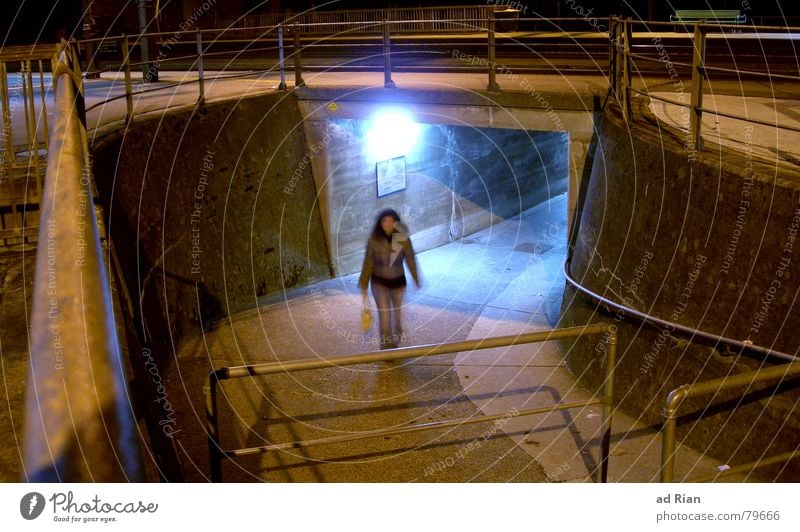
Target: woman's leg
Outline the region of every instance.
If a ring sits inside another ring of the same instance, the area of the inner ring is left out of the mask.
[[[378,283],[371,283],[372,291],[378,315],[380,342],[381,350],[390,347],[392,331],[390,312],[391,302],[390,289]]]
[[[393,309],[393,326],[394,335],[392,338],[395,348],[400,341],[401,341],[403,333],[402,320],[402,309],[405,290],[405,287],[392,289],[390,292],[391,298],[391,302]]]

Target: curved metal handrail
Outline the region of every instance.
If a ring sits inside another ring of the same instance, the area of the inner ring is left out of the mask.
[[[23,460],[26,480],[37,482],[106,482],[143,480],[138,447],[138,432],[132,413],[115,321],[107,269],[104,262],[92,187],[85,126],[82,120],[82,100],[79,71],[75,70],[75,54],[71,46],[65,43],[53,62],[54,110],[41,212],[30,336],[30,364],[26,395],[25,446]]]
[[[708,341],[733,347],[743,351],[748,351],[765,356],[769,356],[792,362],[800,361],[800,357],[752,344],[747,342],[718,335],[665,320],[639,311],[606,298],[583,286],[572,277],[569,270],[570,260],[568,259],[563,266],[563,271],[566,281],[579,291],[600,303],[622,313],[646,322],[670,329],[692,337],[698,337]]]

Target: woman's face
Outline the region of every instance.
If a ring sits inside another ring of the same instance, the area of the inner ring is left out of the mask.
[[[381,220],[381,227],[385,234],[389,235],[393,233],[396,221],[395,221],[394,217],[390,216],[384,216]]]

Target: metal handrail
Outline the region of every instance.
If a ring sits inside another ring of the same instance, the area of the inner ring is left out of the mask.
[[[342,26],[375,26],[375,35],[368,37],[375,40],[375,46],[383,46],[381,55],[384,59],[385,88],[393,88],[395,85],[391,78],[392,68],[392,46],[399,46],[391,42],[390,31],[392,25],[407,22],[389,20],[377,21],[306,23],[297,21],[295,17],[275,26],[255,27],[248,30],[278,30],[278,52],[281,59],[278,64],[281,81],[280,89],[285,89],[285,60],[293,59],[296,87],[303,84],[301,55],[302,49],[321,46],[318,38],[311,43],[300,36],[304,27],[335,24]],[[619,95],[624,117],[628,121],[631,117],[631,94],[636,93],[659,99],[648,92],[632,88],[632,75],[636,68],[632,60],[657,62],[661,60],[633,52],[634,45],[632,28],[633,24],[675,25],[671,22],[650,23],[610,17],[608,33],[600,32],[609,39],[610,58],[609,87],[611,94]],[[709,72],[716,71],[764,76],[770,79],[799,79],[794,76],[727,69],[705,65],[705,41],[709,32],[724,25],[700,21],[694,25],[694,35],[687,37],[692,39],[693,59],[692,64],[672,61],[673,66],[690,67],[692,72],[690,108],[690,129],[691,143],[698,151],[703,149],[701,130],[703,113],[710,112],[722,116],[759,124],[764,122],[747,117],[720,112],[703,106],[703,82]],[[125,96],[127,101],[126,122],[131,123],[134,113],[132,97],[135,93],[131,88],[130,71],[132,66],[141,66],[145,69],[154,62],[147,60],[137,63],[131,63],[129,55],[129,40],[168,35],[174,37],[194,34],[197,50],[196,55],[159,59],[158,63],[196,57],[195,62],[198,66],[199,105],[205,101],[202,59],[218,54],[223,55],[229,52],[210,52],[203,47],[203,34],[223,34],[232,28],[198,29],[189,31],[144,33],[138,35],[107,38],[102,40],[122,40],[122,68],[125,73]],[[488,87],[491,92],[500,90],[496,80],[496,64],[494,59],[496,48],[504,44],[495,42],[500,35],[494,30],[498,20],[494,18],[494,10],[488,9],[486,19],[455,19],[451,21],[468,22],[475,21],[485,23],[486,28],[479,28],[486,34],[487,46],[487,65],[484,69],[488,76]],[[286,53],[281,33],[286,29],[292,33],[294,40],[290,53]],[[582,20],[581,18],[541,19],[552,23],[557,20]],[[776,127],[794,131],[798,128],[775,124]],[[746,26],[750,29],[769,29],[773,27]],[[358,69],[373,69],[379,67],[359,65]],[[436,20],[415,19],[415,22],[436,22]],[[98,39],[88,39],[81,43],[96,43]],[[753,33],[751,38],[758,38],[758,33]],[[540,20],[524,18],[519,20]],[[160,87],[152,90],[164,90]],[[453,68],[462,71],[460,67]]]
[[[684,334],[692,338],[697,337],[714,343],[736,348],[743,352],[747,351],[791,362],[800,361],[800,357],[750,343],[718,335],[665,320],[637,310],[611,300],[582,285],[572,277],[570,270],[570,263],[568,259],[564,264],[562,270],[567,282],[579,291],[602,304],[626,315],[634,317],[640,320]]]
[[[563,272],[567,282],[579,291],[600,303],[626,315],[630,316],[688,335],[692,338],[696,337],[774,357],[792,362],[765,369],[720,378],[691,385],[683,385],[668,394],[663,411],[665,421],[662,431],[662,449],[661,482],[672,482],[674,477],[675,434],[676,427],[677,412],[682,402],[688,397],[711,393],[755,383],[784,378],[788,376],[794,378],[800,376],[800,358],[784,353],[716,335],[657,318],[607,299],[578,283],[571,275],[568,260],[563,265]],[[786,461],[800,456],[800,450],[774,456],[733,467],[725,471],[693,478],[692,482],[706,482],[722,476],[727,476]]]
[[[704,65],[701,68],[706,72],[722,72],[741,75],[742,74],[754,76],[760,76],[767,77],[771,79],[781,79],[793,81],[797,81],[800,80],[800,76],[780,74],[776,74],[768,72],[761,72],[749,70],[734,69]]]
[[[693,397],[714,394],[731,389],[745,387],[749,390],[753,385],[775,381],[783,382],[792,379],[800,378],[800,361],[728,376],[697,383],[680,386],[669,393],[665,401],[662,414],[664,421],[662,432],[661,482],[674,482],[674,458],[676,453],[675,446],[678,411],[685,400]],[[747,471],[795,458],[800,456],[800,452],[793,452],[758,460],[737,468],[729,474]],[[702,481],[708,480],[707,476],[702,476]]]
[[[759,39],[758,30],[780,29],[788,31],[792,28],[780,27],[752,26],[718,24],[701,20],[689,27],[695,28],[692,38],[693,57],[692,64],[671,61],[672,65],[691,67],[692,79],[688,87],[692,90],[690,104],[674,103],[682,107],[687,107],[691,110],[689,132],[692,146],[699,151],[705,149],[701,132],[703,113],[711,113],[719,116],[796,132],[800,132],[800,128],[768,122],[732,113],[728,113],[708,108],[703,106],[704,84],[708,72],[724,72],[740,75],[745,74],[765,77],[770,80],[775,79],[798,80],[800,76],[795,76],[711,66],[705,65],[705,43],[710,30],[730,28],[755,30],[755,33],[737,34],[739,38]],[[613,41],[617,42],[617,46],[612,46],[611,50],[615,57],[611,60],[612,64],[622,64],[625,68],[625,73],[613,72],[609,75],[612,94],[619,94],[624,118],[627,122],[631,117],[631,94],[635,93],[661,101],[667,101],[653,95],[648,91],[633,89],[630,71],[634,67],[632,59],[651,61],[658,60],[632,52],[631,38],[633,24],[671,25],[675,23],[655,23],[634,21],[630,18],[624,19],[612,17],[612,27],[617,24],[620,28]]]
[[[220,437],[217,398],[218,385],[222,380],[279,374],[385,361],[427,357],[445,354],[597,335],[604,335],[607,348],[602,398],[595,398],[585,401],[556,404],[552,407],[538,408],[512,412],[515,417],[546,413],[598,404],[602,406],[600,433],[601,459],[595,473],[596,482],[607,482],[613,403],[613,383],[616,360],[617,335],[614,327],[604,322],[585,326],[550,330],[510,336],[496,337],[394,349],[356,355],[259,364],[220,368],[210,373],[204,392],[206,396],[206,417],[211,478],[213,482],[222,482],[222,460],[253,454],[359,440],[376,437],[410,433],[418,431],[467,425],[489,421],[507,416],[509,412],[484,416],[429,423],[423,425],[384,429],[310,440],[290,442],[237,449],[224,449]]]
[[[64,43],[53,62],[54,106],[39,234],[31,325],[30,364],[26,396],[25,444],[23,461],[26,480],[36,482],[143,481],[138,446],[138,433],[131,412],[115,323],[108,274],[104,261],[92,187],[79,72],[73,47]]]

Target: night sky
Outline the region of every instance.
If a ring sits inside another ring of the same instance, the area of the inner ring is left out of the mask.
[[[750,17],[800,17],[800,2],[787,0],[677,0],[670,2],[659,0],[632,0],[628,2],[616,0],[494,0],[487,3],[527,6],[529,16],[535,12],[543,16],[573,16],[578,6],[599,16],[614,14],[648,19],[651,12],[656,20],[667,20],[674,9],[699,8],[741,9]],[[23,44],[38,42],[55,42],[59,36],[80,36],[81,20],[84,4],[91,4],[92,0],[3,0],[4,13],[0,20],[0,45]],[[296,12],[311,8],[324,9],[358,9],[380,7],[403,7],[449,5],[487,5],[485,1],[458,0],[371,2],[348,0],[328,2],[301,0],[268,1],[252,0],[217,0],[217,9],[243,12],[279,12],[287,9]],[[101,26],[110,24],[109,19],[117,19],[111,33],[136,33],[136,0],[94,0],[94,10],[108,14],[99,18]],[[165,12],[181,12],[182,6],[196,4],[199,0],[161,0],[161,6]],[[800,19],[789,21],[791,25],[800,26]],[[780,24],[781,18],[770,20],[771,24]]]

